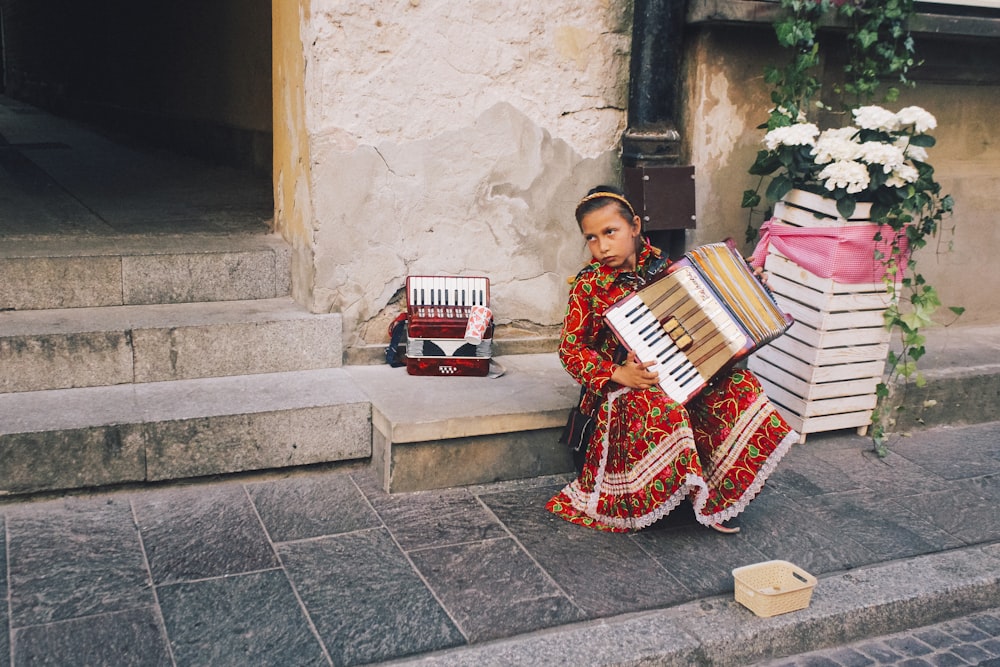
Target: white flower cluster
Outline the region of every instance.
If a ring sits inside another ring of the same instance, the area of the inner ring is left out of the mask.
[[[802,122],[772,130],[765,135],[764,142],[770,152],[782,146],[810,146],[815,165],[826,165],[816,176],[828,192],[843,188],[850,195],[865,191],[871,183],[869,166],[879,165],[886,176],[887,187],[901,188],[919,179],[919,173],[913,162],[926,162],[927,152],[923,147],[910,145],[910,137],[915,134],[922,134],[936,127],[936,118],[923,109],[915,106],[907,107],[896,113],[877,106],[863,106],[852,111],[857,125],[825,130],[821,134],[816,125]],[[870,130],[893,135],[893,140],[889,143],[882,141],[860,141],[861,130]]]
[[[805,145],[809,146],[813,145],[819,132],[818,128],[815,124],[809,123],[798,123],[788,126],[780,127],[770,131],[765,135],[764,140],[766,148],[770,151],[776,150],[781,145],[789,146],[798,145]]]
[[[913,126],[915,134],[922,134],[927,132],[936,128],[937,124],[936,118],[931,114],[920,107],[915,106],[911,106],[900,110],[897,114],[897,119],[900,126]]]
[[[888,110],[878,106],[863,106],[853,110],[854,119],[858,126],[864,129],[891,132],[897,130],[899,125],[899,120],[896,114]]]
[[[858,144],[854,139],[858,132],[857,128],[849,126],[844,128],[829,129],[822,132],[816,142],[812,151],[816,164],[825,164],[837,161],[850,161],[858,159],[861,155]]]
[[[870,176],[867,168],[863,163],[855,161],[837,161],[829,164],[818,174],[818,178],[824,182],[824,187],[829,191],[833,191],[838,188],[844,188],[847,193],[854,194],[864,191],[870,183]]]

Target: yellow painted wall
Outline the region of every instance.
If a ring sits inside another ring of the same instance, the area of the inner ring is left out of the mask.
[[[306,123],[304,76],[305,63],[300,30],[303,16],[309,16],[309,0],[273,0],[272,6],[273,56],[272,60],[274,140],[273,179],[275,211],[275,229],[293,246],[293,274],[292,281],[293,297],[309,306],[313,290],[312,235],[312,208],[310,141]]]

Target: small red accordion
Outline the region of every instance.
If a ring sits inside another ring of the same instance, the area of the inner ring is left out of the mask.
[[[492,354],[493,324],[491,320],[477,345],[465,341],[465,334],[472,306],[489,306],[489,280],[484,277],[453,277],[409,276],[406,281],[408,324],[406,348],[406,370],[410,375],[487,376]]]

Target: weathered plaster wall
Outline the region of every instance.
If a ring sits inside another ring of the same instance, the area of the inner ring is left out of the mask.
[[[579,268],[586,255],[571,212],[578,198],[592,185],[615,178],[620,135],[625,125],[630,20],[628,3],[573,0],[540,3],[529,0],[450,2],[446,0],[383,0],[359,5],[333,0],[302,0],[301,39],[305,51],[304,109],[308,144],[314,284],[311,293],[300,296],[314,311],[340,311],[345,317],[345,345],[384,344],[386,322],[399,310],[398,296],[407,275],[457,274],[489,276],[496,321],[556,325],[562,321],[568,277]]]
[[[297,248],[296,296],[313,310],[343,312],[348,350],[385,343],[385,325],[398,310],[405,276],[421,274],[485,274],[491,279],[498,322],[555,326],[561,320],[568,276],[587,258],[571,215],[579,195],[596,182],[615,181],[627,98],[630,3],[570,0],[449,3],[442,0],[382,0],[359,7],[334,0],[279,0],[275,7],[298,3],[298,44],[302,44],[301,110],[287,105],[281,114],[304,119],[287,137],[297,143],[279,191],[279,223]],[[692,29],[688,42],[682,118],[686,159],[696,166],[698,228],[687,233],[689,247],[731,236],[742,242],[749,212],[740,208],[741,193],[756,182],[746,171],[761,143],[763,122],[771,102],[762,75],[765,64],[783,58],[767,26],[715,26]],[[942,85],[956,65],[930,63],[944,77],[922,81],[896,105],[920,104],[939,117],[938,146],[930,151],[940,179],[958,201],[952,253],[936,257],[930,248],[920,253],[921,269],[949,304],[968,306],[965,323],[989,322],[1000,318],[1000,305],[970,275],[996,280],[988,254],[976,250],[996,246],[998,232],[990,219],[1000,180],[1000,158],[988,132],[998,85],[981,77]],[[935,50],[931,59],[948,59],[948,48]]]
[[[995,298],[1000,282],[995,257],[1000,247],[1000,227],[995,222],[996,201],[1000,201],[1000,149],[990,129],[996,116],[1000,89],[996,75],[986,71],[975,74],[976,64],[949,63],[950,54],[965,53],[961,50],[936,47],[923,52],[928,60],[924,67],[937,73],[937,80],[919,80],[915,88],[905,90],[897,102],[885,106],[895,109],[910,105],[921,105],[937,117],[939,127],[933,132],[938,144],[928,151],[940,183],[956,200],[955,214],[945,222],[955,232],[940,234],[940,249],[928,246],[917,254],[919,270],[940,294],[945,305],[965,306],[962,324],[994,323],[1000,320],[1000,300]],[[785,55],[776,46],[769,26],[715,27],[696,31],[691,38],[686,82],[685,137],[696,172],[698,228],[688,234],[688,246],[714,241],[729,236],[743,243],[748,211],[739,207],[743,190],[756,186],[757,178],[746,171],[762,146],[763,130],[756,129],[765,119],[770,106],[769,89],[762,78],[765,65],[781,62]],[[957,77],[967,77],[967,83],[940,83],[942,79],[955,81]],[[951,317],[942,311],[939,320],[947,322]],[[762,212],[753,219],[756,227],[762,220]],[[917,49],[920,56],[921,42],[918,36]]]

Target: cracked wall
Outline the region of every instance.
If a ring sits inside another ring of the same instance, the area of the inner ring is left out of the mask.
[[[625,125],[630,21],[628,3],[512,0],[456,3],[429,0],[381,1],[360,5],[331,0],[300,2],[305,130],[308,136],[308,164],[300,167],[299,181],[308,180],[310,221],[292,233],[298,263],[309,263],[312,275],[299,269],[295,295],[315,312],[342,312],[346,348],[386,344],[385,324],[399,311],[398,296],[407,275],[484,275],[490,278],[493,310],[498,323],[523,322],[552,327],[562,322],[568,278],[588,259],[572,213],[581,194],[597,183],[616,180],[619,139]]]

